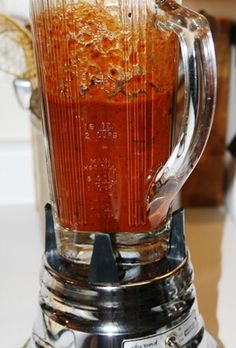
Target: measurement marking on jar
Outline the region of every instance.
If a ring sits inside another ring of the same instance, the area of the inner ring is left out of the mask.
[[[115,140],[119,138],[118,133],[115,129],[111,122],[101,122],[100,124],[90,123],[85,123],[84,128],[84,134],[85,140],[109,140],[107,139]]]
[[[103,158],[91,158],[88,163],[84,165],[84,169],[86,174],[86,179],[89,191],[104,192],[104,191],[109,192],[110,192],[114,189],[117,184],[117,170],[116,166],[107,158],[105,157]]]

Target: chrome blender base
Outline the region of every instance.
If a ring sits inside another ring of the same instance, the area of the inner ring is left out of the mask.
[[[112,252],[109,257],[109,245],[110,237],[98,234],[98,238],[104,237],[102,241],[103,245],[108,241],[106,257],[101,264],[97,258],[95,249],[90,268],[96,267],[96,273],[90,271],[88,275],[84,275],[84,271],[78,270],[79,266],[70,261],[61,258],[58,254],[53,239],[48,237],[41,278],[40,304],[39,313],[33,329],[33,334],[27,348],[166,348],[170,347],[201,348],[217,348],[216,344],[209,334],[205,331],[203,321],[199,313],[193,282],[193,270],[188,253],[183,251],[184,232],[172,227],[172,238],[170,238],[170,249],[165,259],[159,261],[155,264],[129,267],[128,272],[133,272],[135,281],[130,282],[125,280],[125,273],[127,269],[122,268],[123,274],[117,265],[117,274],[111,281],[109,272],[104,276],[106,269],[116,267]],[[53,237],[54,232],[51,224],[47,229],[47,233]],[[95,241],[94,248],[100,244]],[[104,257],[98,252],[98,258]]]
[[[198,311],[194,288],[191,282],[191,265],[187,259],[180,269],[162,279],[155,279],[145,284],[137,284],[126,287],[93,287],[73,289],[73,285],[68,283],[61,284],[64,290],[59,286],[60,279],[55,278],[50,269],[44,270],[42,290],[40,298],[40,310],[33,331],[32,337],[27,348],[145,348],[149,347],[154,348],[180,347],[191,348],[217,348],[217,345],[205,329],[203,321]],[[143,309],[142,299],[147,303]],[[157,296],[152,292],[154,287]],[[131,302],[129,307],[125,301]],[[129,299],[133,296],[133,301]]]
[[[94,335],[90,335],[83,333],[77,332],[79,331],[73,332],[69,330],[67,332],[64,327],[58,334],[60,338],[56,340],[51,344],[44,340],[36,336],[34,336],[25,348],[99,348],[127,348],[144,348],[148,347],[165,348],[179,348],[177,347],[185,348],[189,347],[190,348],[198,347],[199,348],[218,348],[218,347],[212,337],[206,331],[198,337],[194,338],[187,343],[183,345],[179,345],[173,336],[171,330],[163,334],[156,334],[145,339],[140,339],[126,340],[121,338],[106,336],[104,335],[102,338]]]
[[[85,334],[81,334],[77,333],[75,337],[78,337],[76,342],[82,342],[75,345],[71,339],[66,338],[66,342],[62,344],[56,345],[56,343],[52,346],[38,338],[34,341],[30,341],[25,348],[49,348],[53,347],[68,348],[66,347],[75,348],[94,348],[98,347],[103,348],[103,347],[116,348],[124,347],[139,348],[153,347],[160,348],[166,348],[170,347],[175,348],[181,347],[185,348],[189,347],[194,348],[192,347],[205,348],[218,348],[215,342],[208,332],[204,332],[203,336],[201,341],[197,343],[196,341],[191,342],[187,345],[181,346],[174,342],[170,340],[168,342],[168,335],[167,338],[167,342],[160,343],[160,340],[156,339],[153,344],[149,339],[149,343],[143,343],[139,341],[135,340],[126,346],[120,344],[120,340],[114,339],[110,339],[108,338],[106,344],[104,338],[102,343],[97,344],[97,337],[93,336],[89,337],[89,336],[85,337]],[[73,333],[70,334],[72,337]],[[66,336],[66,333],[63,334]]]

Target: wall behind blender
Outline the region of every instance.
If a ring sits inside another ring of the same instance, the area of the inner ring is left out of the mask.
[[[30,116],[28,111],[22,110],[17,101],[14,93],[13,84],[13,77],[0,72],[0,103],[1,107],[0,112],[0,204],[4,205],[8,204],[31,203],[34,201],[34,190],[32,170],[32,158],[30,141],[31,137]],[[29,0],[0,0],[0,11],[6,14],[14,17],[29,18]]]
[[[236,20],[236,1],[234,0],[183,0],[183,5],[184,5],[195,10],[198,10],[203,9],[207,11],[212,15],[222,17],[222,16]]]

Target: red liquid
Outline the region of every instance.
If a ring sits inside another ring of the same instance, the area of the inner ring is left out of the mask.
[[[158,226],[151,226],[146,207],[148,189],[157,171],[166,161],[169,155],[170,147],[172,107],[177,65],[177,54],[176,39],[173,34],[166,36],[150,26],[141,46],[140,40],[135,52],[131,53],[128,62],[125,57],[130,47],[123,45],[123,51],[109,54],[114,43],[109,39],[101,39],[105,53],[101,55],[90,43],[80,47],[77,41],[68,42],[67,27],[63,27],[56,13],[62,9],[54,9],[52,13],[45,13],[36,20],[36,32],[39,58],[42,62],[40,73],[44,98],[45,120],[49,143],[55,198],[59,223],[63,226],[76,231],[131,232],[148,231]],[[146,73],[138,74],[124,81],[119,80],[120,69],[133,73],[138,64],[145,67]],[[113,24],[111,16],[92,11],[93,15],[110,24],[112,34],[120,29],[117,23]],[[81,8],[90,11],[91,5],[80,4],[74,14],[81,15]],[[71,63],[71,59],[76,56],[79,60],[78,64]],[[44,26],[50,18],[51,25]],[[82,23],[88,17],[81,16]],[[72,27],[76,22],[70,18]],[[48,55],[51,51],[50,60]],[[121,36],[120,41],[125,38]]]

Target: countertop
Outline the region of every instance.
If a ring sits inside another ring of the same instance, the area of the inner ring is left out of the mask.
[[[0,252],[0,277],[1,281],[0,292],[0,348],[21,348],[30,335],[37,308],[39,285],[39,275],[43,249],[43,233],[41,232],[39,215],[33,204],[21,204],[17,205],[0,206],[1,235]],[[218,341],[220,347],[235,348],[234,337],[235,330],[236,290],[236,254],[235,250],[236,244],[236,226],[227,214],[221,209],[186,209],[186,237],[195,271],[195,282],[200,310],[203,315],[208,330]]]

